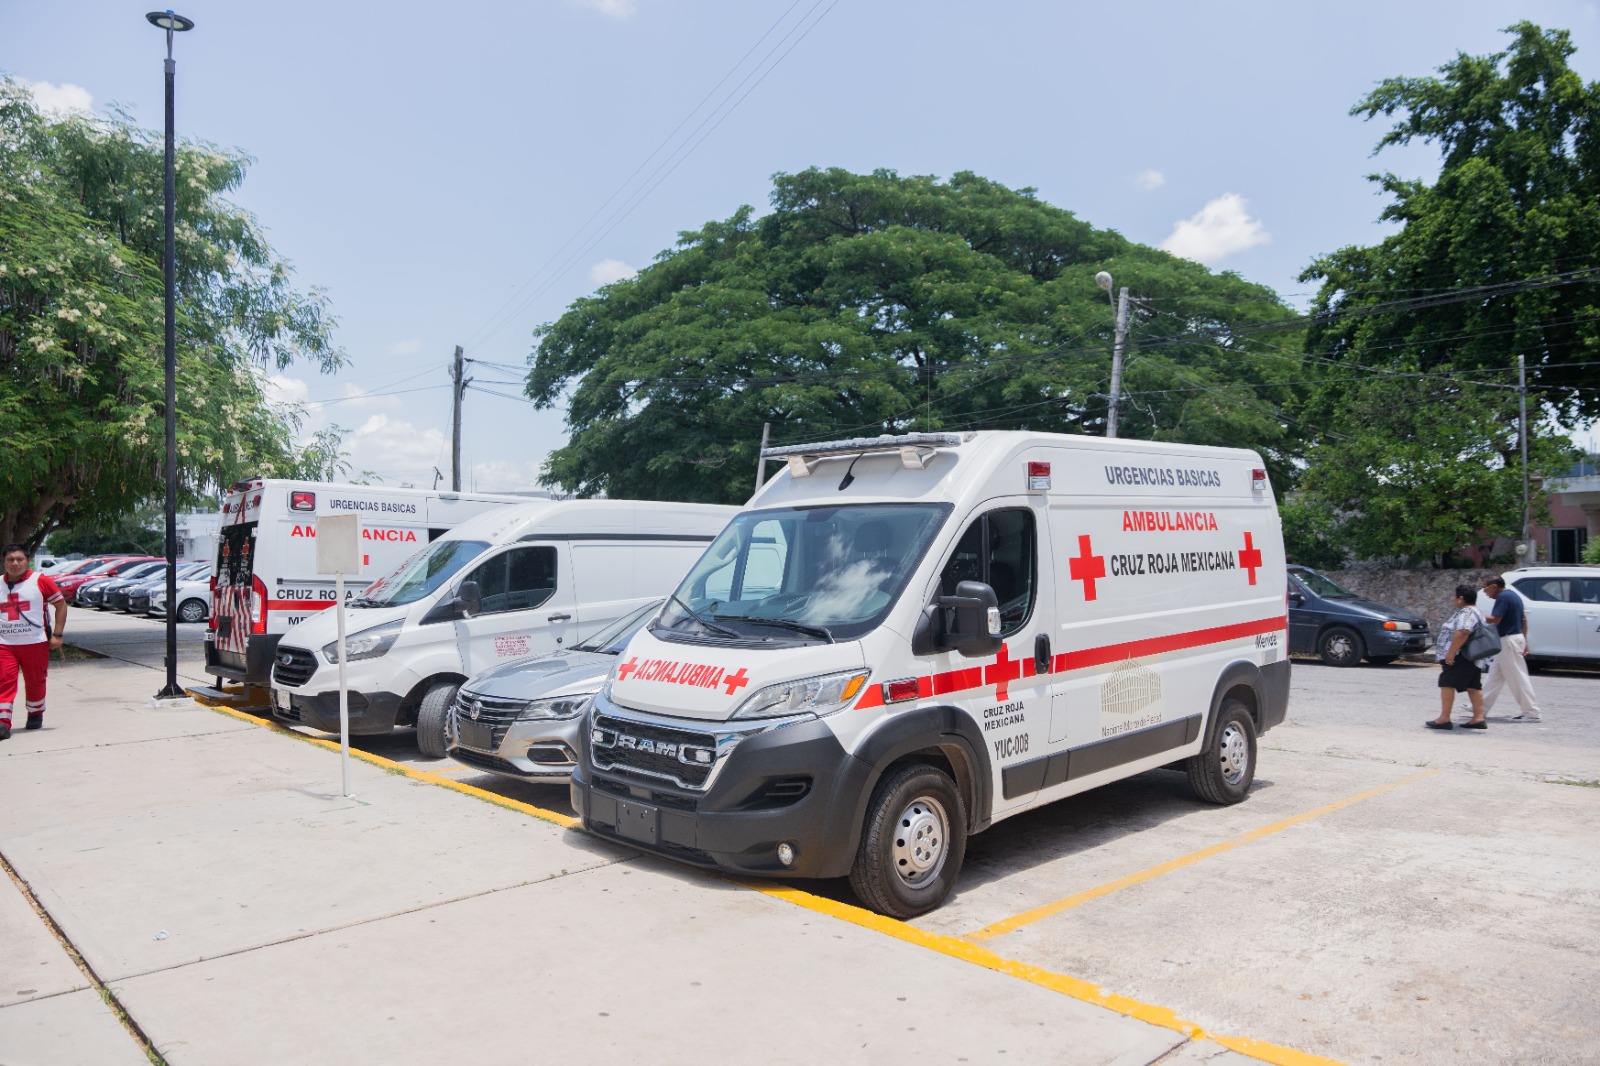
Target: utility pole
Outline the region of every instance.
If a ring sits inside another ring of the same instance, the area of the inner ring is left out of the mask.
[[[1522,561],[1531,562],[1537,561],[1530,541],[1529,508],[1528,439],[1525,358],[1523,354],[1518,354],[1520,412],[1519,419],[1519,430],[1522,470],[1522,520],[1521,539],[1527,553]]]
[[[766,460],[764,453],[768,446],[770,430],[770,422],[764,422],[763,427],[759,452],[758,471],[755,482],[755,491],[759,492],[765,480],[765,472]]]
[[[460,492],[461,487],[461,413],[463,396],[466,385],[471,379],[464,379],[464,349],[459,345],[455,347],[452,373],[453,393],[452,440],[452,491]]]
[[[1112,366],[1111,370],[1110,395],[1106,432],[1107,438],[1116,438],[1118,434],[1119,415],[1123,367],[1123,355],[1129,315],[1129,288],[1125,286],[1120,289],[1116,314]]]

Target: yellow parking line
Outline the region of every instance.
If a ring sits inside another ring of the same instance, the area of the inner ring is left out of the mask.
[[[809,910],[842,920],[968,963],[999,972],[1094,1005],[1103,1007],[1135,1019],[1184,1034],[1192,1040],[1209,1040],[1244,1055],[1278,1066],[1336,1066],[1339,1061],[1263,1041],[1208,1032],[1200,1026],[1179,1017],[1173,1010],[1112,993],[1090,982],[1003,957],[988,949],[959,938],[928,932],[906,923],[859,908],[788,887],[746,882],[737,882],[753,890]]]
[[[350,754],[355,758],[415,780],[437,785],[481,799],[499,806],[518,811],[569,829],[578,828],[578,820],[570,816],[507,798],[480,788],[447,778],[437,772],[421,770],[380,756],[352,748]],[[341,750],[340,743],[305,735],[274,722],[266,721],[241,711],[208,702],[202,705],[216,712],[290,736],[307,743],[337,752]]]
[[[923,931],[910,924],[787,886],[729,880],[733,883],[817,913],[842,920],[983,968],[989,969],[1120,1014],[1180,1033],[1193,1040],[1209,1040],[1238,1053],[1277,1066],[1343,1066],[1336,1060],[1262,1041],[1213,1033],[1181,1018],[1173,1010],[1112,993],[1088,981],[1009,959],[967,940]],[[504,797],[378,756],[352,749],[352,755],[376,766],[515,810],[582,833],[578,819]],[[212,710],[336,752],[341,749],[338,743],[313,737],[233,709],[207,703]],[[1351,797],[1345,804],[1364,797]]]
[[[1021,913],[965,935],[965,940],[977,942],[1003,935],[1124,888],[1136,885],[1291,827],[1369,799],[1439,772],[1436,767],[1301,813],[1127,876]]]

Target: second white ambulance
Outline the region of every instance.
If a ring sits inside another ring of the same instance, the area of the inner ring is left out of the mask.
[[[768,450],[787,463],[717,537],[655,621],[631,641],[608,684],[594,699],[572,790],[573,803],[589,831],[689,863],[757,875],[848,877],[862,902],[885,914],[907,918],[939,906],[956,882],[968,836],[1023,810],[1153,768],[1179,763],[1203,799],[1228,804],[1244,799],[1255,771],[1257,737],[1284,719],[1289,692],[1284,557],[1278,514],[1262,460],[1249,451],[1019,432],[886,436]]]

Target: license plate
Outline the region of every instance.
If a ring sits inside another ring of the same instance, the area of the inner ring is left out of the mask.
[[[458,732],[458,739],[461,746],[492,753],[494,749],[491,727],[485,724],[458,720],[457,726]]]
[[[621,836],[645,843],[656,844],[658,837],[659,808],[630,801],[617,800],[617,830]]]
[[[274,688],[271,691],[271,701],[274,708],[281,711],[287,712],[291,706],[291,696],[285,691]]]

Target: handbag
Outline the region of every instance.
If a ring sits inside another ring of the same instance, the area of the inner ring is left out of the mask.
[[[1500,638],[1495,628],[1491,627],[1485,622],[1480,621],[1472,630],[1468,638],[1459,650],[1459,655],[1473,661],[1493,657],[1499,653],[1501,645]]]

